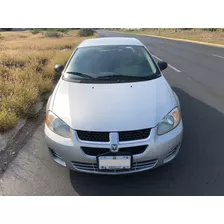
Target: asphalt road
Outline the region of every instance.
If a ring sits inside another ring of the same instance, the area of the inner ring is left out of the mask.
[[[164,75],[179,97],[181,103],[184,126],[184,138],[180,153],[176,159],[171,163],[160,168],[142,173],[124,176],[103,176],[93,175],[71,172],[56,164],[49,158],[44,142],[43,125],[39,127],[34,135],[21,151],[16,159],[12,162],[4,175],[0,180],[0,195],[97,195],[213,195],[224,195],[224,92],[224,48],[214,47],[196,44],[156,38],[99,31],[100,36],[104,37],[115,36],[133,36],[141,40],[155,57],[156,60],[166,60],[169,64],[169,68],[164,71]]]

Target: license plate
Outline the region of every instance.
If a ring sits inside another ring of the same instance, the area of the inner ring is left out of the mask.
[[[131,167],[131,156],[100,156],[98,159],[99,169],[103,170],[104,169],[130,169]]]

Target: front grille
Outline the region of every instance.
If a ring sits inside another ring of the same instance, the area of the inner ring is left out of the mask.
[[[132,154],[133,155],[141,154],[142,153],[146,150],[147,146],[148,145],[143,145],[145,146],[141,146],[129,147],[121,148],[120,147],[119,152],[128,152]]]
[[[159,159],[153,159],[153,160],[138,162],[134,162],[131,169],[125,170],[99,170],[96,163],[82,163],[73,161],[72,164],[74,167],[75,168],[81,171],[102,172],[100,173],[120,173],[130,171],[138,171],[142,170],[151,169],[157,164],[158,160]]]
[[[100,148],[86,147],[81,147],[82,151],[87,155],[92,156],[97,156],[101,154],[109,152],[110,150],[106,148]]]
[[[85,147],[80,148],[82,149],[85,154],[92,156],[97,156],[104,153],[110,152],[110,149],[108,148],[101,148]],[[141,154],[142,153],[146,150],[147,146],[148,145],[143,145],[145,146],[141,146],[129,147],[121,148],[120,147],[119,152],[128,152],[132,154],[133,155]]]
[[[143,130],[126,131],[118,132],[119,136],[119,140],[120,142],[125,141],[131,141],[145,139],[149,137],[151,129],[141,129]],[[78,130],[77,133],[80,140],[96,142],[109,142],[109,132],[96,132],[82,131]]]
[[[77,132],[79,139],[86,141],[101,142],[109,142],[109,132],[97,132],[81,131],[77,131]]]
[[[141,129],[143,130],[127,131],[119,132],[119,141],[130,141],[144,139],[148,138],[151,129]]]

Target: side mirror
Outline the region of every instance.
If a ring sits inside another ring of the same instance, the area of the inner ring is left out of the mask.
[[[166,69],[168,66],[168,64],[167,63],[163,61],[159,61],[158,63],[158,67],[159,67],[161,71]]]
[[[64,68],[64,66],[63,65],[57,64],[57,66],[56,64],[54,68],[55,70],[58,74],[61,74]]]

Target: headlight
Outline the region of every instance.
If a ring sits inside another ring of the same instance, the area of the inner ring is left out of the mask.
[[[180,111],[178,107],[174,108],[166,117],[164,117],[158,125],[157,131],[158,135],[162,135],[170,131],[176,127],[179,123],[181,119],[181,116]]]
[[[48,110],[46,117],[46,124],[49,128],[50,130],[63,137],[68,138],[72,135],[71,134],[70,128],[66,123],[56,116],[53,112],[49,111]]]

